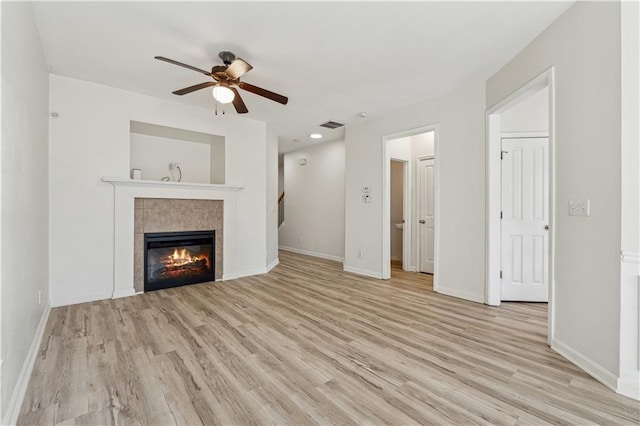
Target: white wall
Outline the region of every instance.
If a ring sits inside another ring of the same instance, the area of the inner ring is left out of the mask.
[[[397,159],[407,161],[411,161],[412,157],[412,137],[402,137],[394,139],[389,142],[388,151],[391,159]]]
[[[523,101],[501,114],[500,121],[501,132],[539,132],[548,133],[548,124],[549,120],[548,109],[548,100],[549,92],[547,87],[525,99]]]
[[[394,225],[398,223],[403,223],[404,215],[403,216],[404,192],[404,167],[403,162],[392,160],[390,170],[390,228],[391,232],[390,239],[391,245],[390,250],[391,260],[402,261],[403,249],[403,230],[397,229]]]
[[[477,301],[484,301],[484,241],[485,237],[484,138],[485,86],[480,82],[472,82],[461,86],[443,98],[394,112],[381,117],[371,117],[346,128],[346,174],[345,269],[375,276],[382,276],[382,138],[387,135],[432,124],[439,123],[440,211],[440,252],[439,287],[441,292]],[[362,185],[372,186],[372,204],[362,204],[360,194]],[[357,256],[359,250],[364,250],[363,259]]]
[[[49,205],[48,188],[48,109],[49,85],[47,68],[41,44],[34,21],[31,2],[2,2],[2,142],[1,203],[2,207],[1,230],[1,329],[0,336],[2,361],[0,399],[0,424],[11,424],[15,421],[37,351],[37,345],[48,310],[48,251],[49,237],[48,214]],[[42,304],[38,303],[38,290],[42,290]]]
[[[212,170],[211,163],[211,145],[207,144],[140,134],[131,133],[130,142],[131,168],[137,168],[142,170],[142,180],[160,180],[167,175],[173,181],[177,181],[179,177],[179,171],[169,169],[169,163],[179,163],[182,174],[182,182],[197,183],[210,183]]]
[[[285,186],[285,226],[280,229],[280,247],[284,248],[335,259],[342,259],[344,255],[344,198],[345,148],[343,140],[321,144],[285,154],[284,160]],[[297,163],[302,157],[308,161],[303,167]]]
[[[420,157],[431,156],[435,155],[435,140],[433,131],[429,131],[411,137],[412,145],[412,152],[413,158],[416,159]]]
[[[487,81],[486,106],[490,108],[552,65],[555,69],[555,210],[554,214],[555,234],[555,289],[553,296],[555,315],[552,346],[597,374],[601,380],[614,382],[619,370],[620,309],[621,189],[621,133],[620,2],[579,2],[574,5],[500,71]],[[582,197],[591,199],[591,217],[568,217],[568,200]]]
[[[211,170],[210,173],[211,177],[210,182],[212,184],[225,184],[225,140],[219,142],[210,144],[210,154],[211,152],[210,165]]]
[[[50,80],[50,107],[60,115],[50,123],[50,188],[51,264],[50,279],[51,301],[54,306],[110,297],[113,286],[114,191],[111,185],[100,180],[102,176],[128,176],[130,164],[129,152],[130,122],[137,121],[222,136],[226,139],[226,157],[225,164],[227,183],[243,186],[237,197],[237,254],[236,263],[239,276],[265,272],[267,255],[266,190],[265,179],[267,175],[266,123],[229,114],[212,118],[210,111],[52,74]]]

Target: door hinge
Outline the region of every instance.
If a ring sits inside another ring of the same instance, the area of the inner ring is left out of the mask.
[[[500,219],[503,219],[503,213],[501,210],[500,215]]]
[[[500,271],[500,276],[501,280],[503,277],[503,273],[504,272]]]

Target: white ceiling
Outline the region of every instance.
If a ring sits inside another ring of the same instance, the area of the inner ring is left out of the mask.
[[[207,77],[190,70],[155,60],[154,56],[163,56],[207,70],[220,63],[218,52],[229,49],[255,67],[242,78],[247,82],[290,97],[288,105],[284,106],[247,92],[241,92],[250,112],[244,117],[266,121],[272,125],[279,136],[279,152],[285,152],[311,144],[308,134],[321,129],[326,141],[341,138],[344,132],[317,127],[328,119],[348,123],[359,119],[356,114],[365,110],[371,118],[398,108],[441,96],[464,80],[489,78],[570,6],[571,2],[474,2],[105,2],[34,2],[35,14],[50,72],[210,109],[214,103],[209,89],[180,97],[170,94],[174,90],[207,81]]]

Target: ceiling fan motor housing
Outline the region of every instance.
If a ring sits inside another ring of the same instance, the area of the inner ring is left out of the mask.
[[[229,65],[236,59],[236,57],[232,52],[228,51],[223,51],[219,53],[219,57],[223,60],[224,64],[228,66]]]

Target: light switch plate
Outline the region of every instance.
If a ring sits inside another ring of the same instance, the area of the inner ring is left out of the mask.
[[[590,214],[590,199],[580,199],[576,200],[569,200],[569,216],[583,216],[588,217]]]

